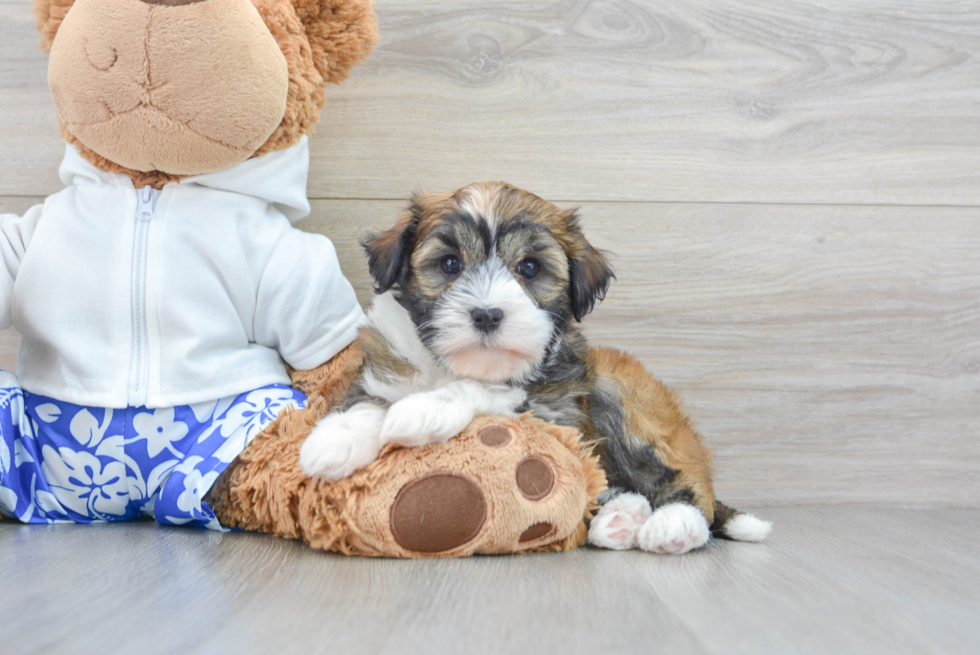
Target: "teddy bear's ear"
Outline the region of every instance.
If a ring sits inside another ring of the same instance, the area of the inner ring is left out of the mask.
[[[33,7],[35,15],[35,24],[41,35],[40,46],[45,52],[49,51],[59,27],[75,0],[33,0]]]
[[[326,82],[338,83],[347,78],[349,71],[355,63],[366,58],[378,40],[378,31],[371,0],[291,0],[307,34],[316,68]]]

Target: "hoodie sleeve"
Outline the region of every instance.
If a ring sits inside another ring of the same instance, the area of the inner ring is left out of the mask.
[[[289,229],[281,238],[264,268],[258,287],[253,332],[256,343],[275,348],[289,365],[298,370],[312,369],[327,361],[355,340],[365,318],[351,284],[342,273],[334,246],[325,236]]]
[[[22,261],[34,231],[36,225],[42,213],[44,205],[37,205],[32,207],[22,216],[7,214],[0,215],[0,258],[2,262],[0,269],[0,329],[5,329],[11,326],[11,307],[13,287]]]

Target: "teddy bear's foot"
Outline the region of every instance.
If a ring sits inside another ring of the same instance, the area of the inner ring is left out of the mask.
[[[540,549],[562,549],[580,545],[585,535],[583,520],[605,480],[594,459],[580,447],[574,432],[529,418],[484,417],[474,421],[461,435],[444,444],[389,451],[377,462],[349,479],[353,489],[347,505],[352,524],[359,527],[350,542],[356,552],[403,557],[462,556],[480,553],[509,553]]]

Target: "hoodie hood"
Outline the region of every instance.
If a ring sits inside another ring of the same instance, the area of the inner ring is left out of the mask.
[[[273,205],[294,224],[309,215],[310,207],[307,196],[307,184],[309,165],[309,149],[307,136],[303,136],[298,144],[288,149],[276,151],[247,160],[226,170],[184,178],[178,183],[171,183],[165,186],[177,184],[184,186],[192,185],[254,197]],[[95,167],[81,156],[76,145],[68,144],[64,158],[58,174],[65,185],[105,185],[133,189],[134,185],[127,175],[103,171]]]

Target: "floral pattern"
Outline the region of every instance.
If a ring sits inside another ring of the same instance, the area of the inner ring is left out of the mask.
[[[29,523],[90,522],[126,520],[149,515],[161,523],[223,529],[203,499],[219,476],[263,428],[287,408],[306,406],[305,395],[285,385],[272,385],[231,397],[189,406],[153,409],[143,408],[107,409],[78,406],[22,391],[14,375],[0,370],[0,513]]]
[[[172,407],[138,414],[133,418],[133,427],[136,433],[134,440],[145,440],[148,453],[151,458],[157,456],[165,450],[179,457],[180,453],[173,444],[182,440],[188,433],[188,427],[186,423],[174,419],[175,411]]]
[[[63,506],[78,514],[93,517],[123,516],[126,512],[129,492],[126,484],[125,465],[122,461],[94,455],[86,451],[73,451],[68,448],[55,449],[45,444],[42,448],[42,471],[44,479],[52,490],[55,497]]]

